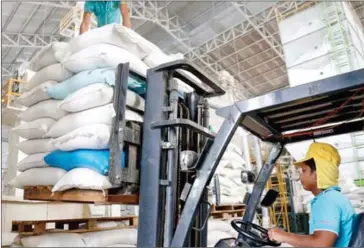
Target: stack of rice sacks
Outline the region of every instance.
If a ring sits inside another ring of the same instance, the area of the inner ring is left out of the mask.
[[[357,187],[354,182],[354,180],[349,172],[342,170],[340,170],[339,181],[339,185],[341,189],[341,191],[350,201],[355,210],[356,213],[359,213],[364,212],[364,187]]]
[[[241,171],[244,170],[245,163],[242,152],[236,145],[230,143],[227,148],[219,164],[215,173],[215,177],[218,177],[219,184],[220,198],[220,205],[242,204],[247,190],[247,185],[244,185],[241,180]],[[214,195],[211,199],[213,204],[216,204],[216,194],[217,190],[215,189],[214,180],[212,180],[210,186],[213,189]]]
[[[120,25],[108,25],[101,28],[95,29],[73,39],[66,45],[58,59],[59,67],[71,74],[63,79],[46,79],[55,81],[43,86],[42,91],[42,98],[55,104],[43,109],[53,115],[60,113],[46,129],[41,125],[43,129],[42,138],[47,140],[47,144],[51,147],[40,156],[39,163],[44,167],[61,172],[53,182],[46,185],[54,185],[52,192],[64,191],[73,188],[100,190],[104,190],[111,187],[107,174],[109,167],[109,144],[111,121],[115,113],[112,103],[114,90],[116,67],[120,63],[129,62],[129,68],[140,75],[145,77],[148,68],[167,62],[163,56],[167,56],[169,62],[175,59],[166,55],[160,56],[161,50],[133,31]],[[121,235],[119,230],[95,232],[76,235],[82,239],[83,246],[90,247],[101,246],[106,247],[119,246],[126,246],[131,247],[136,245],[136,229],[122,230],[126,235]],[[126,121],[143,122],[144,99],[140,96],[145,96],[145,82],[135,77],[129,77],[128,82]],[[32,237],[22,240],[22,245],[35,247],[44,246],[56,247],[69,246],[69,242],[62,242],[70,238],[65,234],[46,234],[37,237],[37,239]],[[183,92],[188,92],[192,89],[179,81]],[[147,57],[155,59],[156,64],[145,65]],[[36,180],[32,180],[31,185],[40,185],[40,175]],[[183,72],[188,76],[199,82],[191,73]],[[60,242],[53,242],[56,236],[60,238]],[[52,72],[58,72],[59,68],[54,68]],[[28,84],[27,88],[31,89],[33,84]],[[149,57],[152,53],[156,55]]]
[[[112,186],[107,176],[109,171],[109,144],[111,133],[112,118],[116,115],[113,104],[115,80],[116,81],[117,64],[129,62],[129,69],[146,78],[147,67],[141,60],[146,53],[143,49],[147,50],[149,43],[130,29],[117,25],[109,25],[102,28],[92,30],[71,40],[61,65],[76,75],[47,89],[47,93],[52,99],[61,100],[60,109],[65,110],[68,114],[57,121],[46,135],[52,139],[52,143],[57,150],[46,156],[45,161],[49,166],[66,170],[67,174],[61,178],[53,188],[52,192],[64,191],[73,188],[97,190],[105,190],[111,188]],[[140,95],[145,95],[145,82],[137,77],[130,75],[128,81],[128,87],[127,98],[126,121],[143,122],[144,100]],[[121,166],[125,165],[125,157],[123,153]]]
[[[31,174],[38,174],[38,177],[25,185],[19,182],[20,176],[15,178],[13,184],[19,188],[30,185],[54,185],[53,192],[75,188],[103,190],[112,187],[107,177],[109,162],[109,143],[112,118],[116,115],[113,106],[113,98],[117,64],[129,62],[129,69],[146,78],[147,66],[141,60],[153,50],[158,48],[133,31],[121,25],[108,25],[101,28],[95,29],[73,39],[68,43],[55,43],[43,49],[30,63],[29,69],[37,72],[25,86],[18,101],[29,108],[19,115],[21,119],[30,123],[24,124],[14,129],[24,138],[33,139],[20,144],[20,150],[31,156],[25,161],[20,161],[19,168],[23,170],[35,167],[47,167],[48,170],[57,171],[57,177],[53,176],[53,180],[37,180],[42,176],[35,171]],[[144,100],[140,95],[145,95],[145,82],[137,77],[129,77],[128,84],[127,100],[126,121],[143,122],[142,113],[144,109]],[[33,126],[37,127],[42,130],[35,134]],[[48,118],[44,120],[37,120],[41,118]],[[29,135],[20,134],[25,132]]]
[[[57,168],[49,168],[45,163],[43,159],[46,155],[56,149],[52,144],[51,139],[46,135],[56,122],[68,113],[61,109],[59,105],[61,101],[51,99],[46,92],[49,87],[63,81],[72,76],[71,72],[64,68],[60,62],[63,58],[67,43],[56,42],[47,46],[38,53],[29,64],[29,68],[33,75],[21,88],[22,95],[16,100],[21,104],[28,108],[18,115],[22,123],[13,129],[21,138],[18,146],[19,150],[29,156],[27,156],[16,165],[21,173],[10,182],[14,187],[22,189],[26,186],[40,185],[45,186],[54,185],[67,171]]]

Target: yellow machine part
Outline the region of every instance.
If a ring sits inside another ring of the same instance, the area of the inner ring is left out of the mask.
[[[17,89],[19,90],[20,87],[19,87],[21,83],[25,83],[21,80],[16,79],[12,78],[9,78],[7,82],[4,86],[2,91],[4,91],[4,93],[2,95],[2,103],[5,103],[6,101],[7,106],[10,106],[13,96],[18,97],[20,96],[20,93],[14,91],[14,86],[18,85]]]

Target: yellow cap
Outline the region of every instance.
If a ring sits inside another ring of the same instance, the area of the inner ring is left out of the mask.
[[[338,185],[339,171],[338,167],[341,162],[341,158],[336,148],[329,144],[325,143],[314,142],[310,146],[305,158],[302,159],[294,163],[297,166],[304,164],[307,160],[314,159],[316,167],[318,188],[325,189],[329,187]]]

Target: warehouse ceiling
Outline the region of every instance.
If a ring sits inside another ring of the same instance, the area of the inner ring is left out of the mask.
[[[131,10],[133,29],[147,39],[156,44],[166,53],[183,53],[186,59],[192,61],[211,75],[217,77],[219,71],[226,70],[236,79],[235,96],[240,99],[255,96],[287,86],[288,80],[277,23],[277,14],[283,14],[290,10],[294,10],[308,2],[276,1],[255,2],[207,1],[133,1],[129,3]],[[59,22],[75,4],[75,2],[6,2],[2,1],[2,82],[4,83],[8,77],[12,76],[21,63],[33,57],[40,48],[53,41],[66,39],[59,34]],[[351,5],[364,25],[364,1],[353,1]]]

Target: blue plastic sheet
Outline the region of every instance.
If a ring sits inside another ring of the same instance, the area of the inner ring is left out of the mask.
[[[52,167],[61,168],[67,171],[77,168],[87,168],[92,169],[103,175],[107,175],[109,170],[109,150],[96,150],[80,149],[82,150],[68,151],[61,151],[59,150],[52,152],[46,156],[45,156],[44,160],[48,165]],[[125,154],[123,151],[121,158],[121,167],[123,168],[125,164]]]

